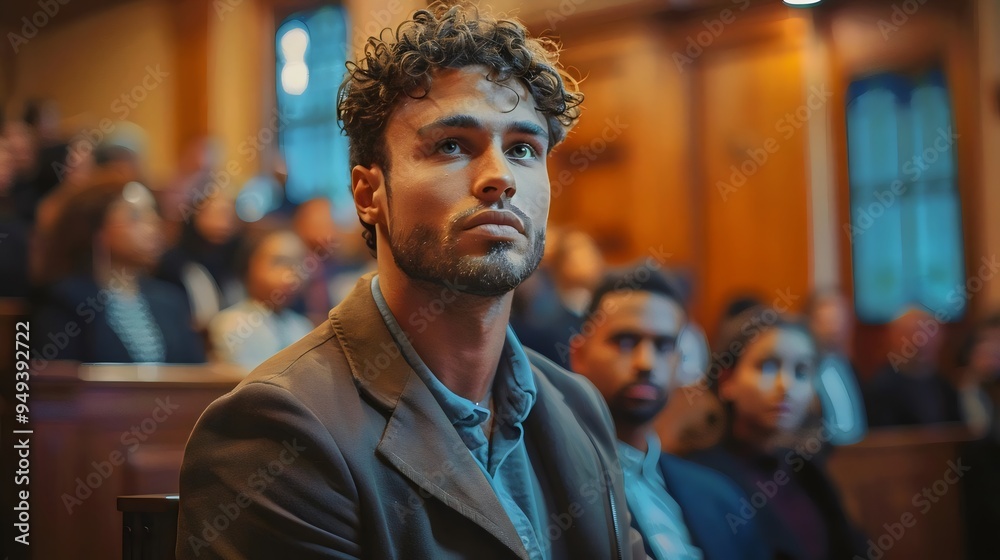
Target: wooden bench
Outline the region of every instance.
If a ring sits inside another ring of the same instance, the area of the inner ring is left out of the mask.
[[[31,381],[32,473],[31,481],[32,535],[48,536],[32,540],[33,558],[118,558],[123,541],[122,524],[115,513],[118,496],[166,493],[176,493],[184,445],[201,412],[215,399],[232,389],[243,377],[244,371],[219,364],[190,366],[113,364],[87,365],[54,362],[34,374]]]
[[[961,461],[962,448],[971,437],[964,426],[954,425],[886,428],[871,431],[865,439],[857,444],[837,448],[828,460],[828,470],[841,492],[841,496],[848,513],[869,538],[869,558],[909,560],[917,558],[963,558],[965,547],[961,495],[962,478],[958,474],[969,466]]]

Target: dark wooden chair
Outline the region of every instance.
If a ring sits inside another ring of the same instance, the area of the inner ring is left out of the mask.
[[[117,508],[122,514],[122,560],[174,560],[175,554],[179,495],[173,494],[152,494],[150,495],[122,496],[117,497]]]

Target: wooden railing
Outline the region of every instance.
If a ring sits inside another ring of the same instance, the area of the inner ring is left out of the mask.
[[[197,419],[211,401],[232,389],[245,376],[243,371],[220,365],[177,366],[173,365],[131,365],[121,364],[83,365],[53,362],[33,374],[31,385],[32,470],[30,487],[33,535],[48,536],[32,540],[32,558],[119,558],[122,553],[122,521],[115,504],[119,495],[176,493],[184,445]]]

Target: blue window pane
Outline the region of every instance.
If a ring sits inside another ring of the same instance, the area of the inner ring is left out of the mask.
[[[341,133],[336,117],[336,94],[345,72],[348,32],[345,11],[339,7],[325,7],[313,12],[292,16],[279,27],[276,37],[277,104],[281,123],[281,146],[287,169],[286,195],[289,201],[297,204],[316,197],[330,197],[337,215],[353,210],[350,188],[347,138]]]
[[[964,283],[964,257],[962,244],[960,202],[957,187],[955,154],[949,98],[943,74],[936,69],[917,79],[889,74],[857,81],[849,86],[847,114],[852,246],[856,311],[861,321],[877,323],[890,321],[908,306],[919,304],[953,321],[965,312],[964,302],[948,296]]]

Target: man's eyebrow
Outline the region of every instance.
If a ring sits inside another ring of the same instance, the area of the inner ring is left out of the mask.
[[[459,114],[443,117],[433,122],[418,129],[416,133],[420,136],[431,135],[432,131],[445,128],[486,129],[485,124],[479,119],[473,116],[464,114]],[[529,121],[517,121],[505,127],[508,132],[515,132],[529,134],[548,140],[548,134],[546,130],[537,124]]]

